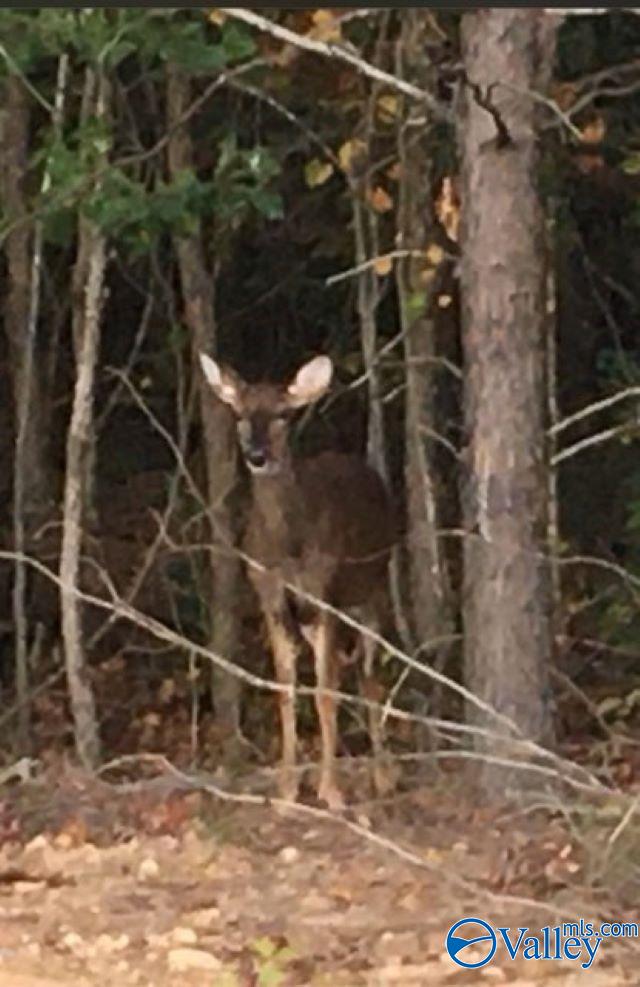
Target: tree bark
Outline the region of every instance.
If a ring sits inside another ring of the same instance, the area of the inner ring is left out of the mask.
[[[93,419],[95,372],[99,354],[102,293],[106,263],[106,248],[104,235],[91,223],[79,215],[77,254],[72,280],[74,289],[73,312],[74,348],[76,363],[76,376],[71,417],[67,438],[60,568],[61,623],[76,749],[81,763],[90,770],[99,763],[101,753],[94,695],[89,676],[83,639],[81,606],[76,595],[83,535],[83,523],[87,513],[87,503],[93,488],[93,478],[89,474],[93,466],[93,456],[88,453],[93,445]],[[103,75],[96,77],[95,86],[92,69],[87,68],[85,95],[90,91],[93,112],[98,119],[106,116],[107,82]]]
[[[553,63],[553,30],[541,10],[487,9],[465,14],[461,25],[465,81],[462,86],[459,138],[462,167],[461,277],[469,475],[466,493],[465,594],[465,673],[468,687],[501,714],[510,718],[522,735],[538,741],[549,741],[551,732],[547,679],[551,652],[549,565],[544,556],[547,516],[545,417],[545,218],[537,187],[538,159],[537,119],[538,104],[529,93],[546,89]],[[478,748],[495,756],[515,757],[506,727],[472,706],[469,713],[474,722],[502,736],[492,741],[478,739]],[[481,781],[486,791],[503,794],[527,778],[525,771],[516,775],[486,761],[482,764]]]
[[[207,497],[211,527],[210,641],[212,650],[229,658],[236,654],[239,638],[238,610],[242,585],[242,568],[238,555],[234,551],[235,535],[230,497],[238,482],[235,425],[229,409],[221,403],[213,400],[202,379],[198,354],[214,350],[217,336],[214,313],[214,279],[207,267],[201,236],[199,231],[189,236],[175,238],[185,312],[185,320],[190,331],[193,372],[199,382],[201,419],[205,438],[204,454],[207,480]],[[177,66],[169,64],[167,72],[167,122],[172,134],[168,147],[169,169],[172,177],[195,166],[191,137],[186,127],[178,125],[189,105],[190,87],[188,76]],[[238,735],[240,714],[240,680],[214,665],[212,669],[212,696],[217,723],[226,739],[233,741]]]
[[[405,399],[405,467],[407,506],[407,544],[412,620],[419,647],[450,632],[448,576],[438,537],[440,511],[438,501],[444,486],[438,479],[433,440],[428,433],[438,429],[437,401],[436,326],[434,307],[441,278],[437,263],[426,260],[427,248],[437,245],[432,193],[431,128],[427,121],[421,141],[416,140],[416,126],[409,128],[403,119],[398,138],[400,167],[398,225],[398,247],[411,253],[397,262],[397,277],[401,327],[404,337],[406,390]],[[424,86],[420,70],[424,63],[424,13],[419,10],[407,10],[404,15],[400,51],[400,75]],[[425,113],[421,105],[414,115]]]
[[[4,85],[5,103],[1,118],[2,168],[2,195],[4,203],[16,225],[6,236],[5,249],[7,260],[8,288],[4,312],[5,331],[8,342],[16,418],[25,397],[24,388],[28,388],[28,413],[25,417],[23,441],[24,495],[24,508],[26,516],[39,516],[47,499],[49,478],[46,466],[46,428],[42,427],[42,405],[37,368],[32,366],[27,380],[25,376],[31,362],[27,358],[27,351],[33,340],[29,339],[29,318],[31,307],[31,254],[32,224],[25,220],[28,209],[25,194],[25,180],[28,167],[29,113],[29,97],[20,79],[8,74]],[[16,420],[16,432],[20,423]]]

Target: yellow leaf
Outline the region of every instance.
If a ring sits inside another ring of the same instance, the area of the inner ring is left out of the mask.
[[[455,179],[447,175],[443,180],[440,193],[435,203],[435,211],[438,218],[445,230],[448,236],[453,241],[457,243],[460,219],[460,205],[457,193]]]
[[[344,143],[340,148],[338,152],[338,159],[342,170],[346,173],[352,172],[355,164],[365,156],[366,152],[366,144],[361,140],[354,138]]]
[[[437,300],[438,306],[443,309],[447,308],[451,305],[452,301],[452,297],[449,295],[440,295]]]
[[[606,125],[603,116],[597,116],[580,130],[582,142],[590,144],[600,144],[604,138],[606,131]]]
[[[390,211],[393,207],[393,201],[389,194],[381,187],[378,186],[373,189],[368,191],[367,196],[368,201],[371,206],[377,213],[384,213]]]
[[[399,105],[399,98],[395,95],[387,94],[379,97],[377,101],[377,112],[380,120],[384,123],[388,124],[393,123],[398,113]]]
[[[427,258],[433,266],[438,266],[444,258],[444,250],[437,244],[434,243],[429,246],[425,252]]]
[[[390,255],[382,255],[375,258],[373,262],[373,266],[376,273],[381,277],[388,275],[392,268],[392,259]]]
[[[223,9],[215,8],[209,12],[209,21],[217,26],[221,26],[227,20],[227,16]]]
[[[331,10],[323,9],[317,9],[312,16],[313,26],[308,33],[308,36],[320,41],[329,42],[336,42],[341,40],[341,26],[339,20]]]
[[[306,185],[310,188],[314,188],[323,185],[333,174],[334,168],[332,163],[315,158],[305,164],[304,172]]]

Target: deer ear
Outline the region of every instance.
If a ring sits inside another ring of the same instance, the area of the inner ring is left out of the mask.
[[[287,389],[287,402],[290,407],[298,408],[309,404],[319,399],[327,390],[331,382],[333,371],[333,364],[328,356],[317,356],[301,367]]]
[[[240,403],[240,390],[241,382],[233,372],[221,366],[212,358],[206,354],[200,352],[200,363],[206,381],[220,400],[237,410]]]

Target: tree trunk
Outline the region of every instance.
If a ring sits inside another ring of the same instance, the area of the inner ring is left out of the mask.
[[[32,368],[25,380],[30,362],[26,352],[33,342],[29,337],[29,319],[31,308],[31,252],[32,224],[25,221],[27,207],[24,185],[28,166],[29,114],[29,97],[21,80],[10,74],[4,84],[5,103],[1,118],[2,166],[2,197],[11,218],[19,222],[6,236],[5,249],[7,260],[8,287],[4,313],[4,322],[8,343],[16,418],[20,418],[19,409],[26,399],[28,413],[25,417],[24,426],[22,463],[25,475],[24,490],[24,508],[26,516],[39,517],[49,493],[45,451],[47,430],[43,426],[41,414],[42,405],[37,368]],[[29,390],[25,399],[24,387]],[[16,420],[16,431],[20,423]]]
[[[549,605],[549,566],[544,556],[547,518],[545,419],[545,219],[536,184],[538,168],[537,103],[528,93],[546,89],[552,65],[553,35],[542,10],[488,9],[465,14],[462,23],[464,72],[459,127],[463,193],[461,283],[463,307],[463,344],[466,367],[465,409],[469,443],[465,562],[465,670],[467,686],[532,740],[549,741],[550,725],[547,684],[551,645]],[[471,706],[472,721],[498,735],[494,741],[478,740],[478,748],[495,756],[515,756],[504,726]],[[486,762],[480,778],[485,790],[503,794],[527,778]]]
[[[448,577],[438,537],[439,519],[438,499],[444,487],[438,480],[433,437],[438,428],[436,393],[437,383],[435,303],[442,271],[437,266],[437,252],[433,263],[425,258],[429,248],[436,245],[432,190],[431,129],[427,122],[421,141],[416,140],[417,126],[410,127],[403,119],[399,132],[400,190],[397,246],[411,255],[399,259],[396,269],[406,368],[405,423],[405,467],[407,506],[407,545],[412,616],[418,648],[450,632]],[[424,86],[420,71],[424,61],[424,13],[420,10],[407,10],[404,16],[399,56],[403,64],[399,66],[401,76]],[[425,114],[421,105],[414,116]]]
[[[76,376],[71,417],[67,438],[62,537],[60,564],[61,621],[76,749],[81,762],[88,769],[94,768],[100,760],[100,745],[94,697],[87,667],[82,628],[82,611],[76,594],[82,549],[83,525],[87,512],[87,503],[92,494],[93,442],[94,433],[93,420],[95,372],[99,354],[102,293],[106,263],[106,248],[104,235],[91,223],[79,215],[77,254],[72,280],[74,289],[73,312],[74,348],[76,363]],[[108,85],[103,75],[96,78],[94,87],[93,71],[88,67],[86,76],[85,97],[91,101],[92,114],[101,119],[107,115],[106,100]]]
[[[234,550],[235,537],[230,497],[237,483],[237,466],[235,424],[228,408],[221,403],[213,400],[201,377],[198,353],[215,350],[216,336],[213,276],[207,267],[200,230],[192,235],[175,238],[185,311],[185,320],[190,331],[193,371],[200,384],[200,410],[205,439],[204,451],[212,547],[211,551],[210,638],[212,650],[230,659],[237,653],[239,634],[238,610],[242,587],[242,572],[240,560]],[[189,105],[190,87],[188,75],[175,65],[169,65],[167,76],[167,96],[168,126],[172,135],[168,147],[169,169],[173,177],[194,167],[192,142],[187,127],[178,125]],[[240,680],[214,665],[212,669],[212,694],[217,723],[226,739],[233,741],[238,736],[240,712]]]

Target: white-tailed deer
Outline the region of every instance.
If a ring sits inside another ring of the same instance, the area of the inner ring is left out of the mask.
[[[341,658],[337,643],[338,619],[321,606],[311,604],[286,588],[287,583],[320,601],[339,609],[359,608],[368,626],[378,627],[387,599],[387,568],[394,537],[394,523],[387,492],[381,478],[358,456],[326,451],[312,458],[294,457],[288,442],[289,423],[295,412],[320,398],[330,386],[333,370],[330,358],[319,355],[304,365],[287,385],[247,384],[234,372],[201,353],[203,374],[217,397],[232,408],[237,419],[239,444],[251,475],[253,501],[243,549],[260,567],[249,566],[249,575],[260,600],[273,653],[277,681],[290,689],[279,693],[282,734],[281,794],[292,801],[297,796],[295,687],[297,661],[303,634],[313,649],[317,687],[316,704],[321,729],[322,755],[318,795],[332,810],[343,807],[343,797],[334,777],[337,739],[337,701],[329,692],[339,689]],[[374,780],[378,789],[384,785],[379,715],[370,705],[369,723],[373,750]],[[366,694],[373,697],[374,640],[363,634]]]

